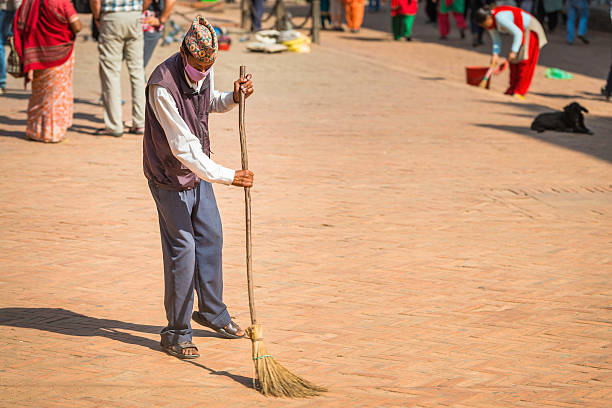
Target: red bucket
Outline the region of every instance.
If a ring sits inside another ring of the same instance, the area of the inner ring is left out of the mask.
[[[474,66],[466,67],[466,79],[468,84],[475,86],[479,86],[480,83],[484,78],[489,68],[489,67]],[[486,88],[489,89],[490,85],[490,76],[486,84]]]

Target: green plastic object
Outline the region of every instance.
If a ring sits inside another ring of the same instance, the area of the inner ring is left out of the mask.
[[[569,73],[560,69],[556,68],[549,68],[545,70],[545,75],[547,78],[554,79],[559,79],[563,80],[568,79],[573,79],[573,76]]]

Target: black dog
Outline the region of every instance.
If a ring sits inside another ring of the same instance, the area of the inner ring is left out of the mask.
[[[584,117],[582,112],[588,113],[588,110],[575,101],[565,107],[562,112],[544,113],[537,116],[531,125],[531,129],[540,133],[546,130],[551,130],[563,132],[567,132],[593,134],[593,132],[586,128],[584,122]]]

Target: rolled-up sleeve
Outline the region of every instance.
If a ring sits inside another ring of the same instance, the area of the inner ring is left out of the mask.
[[[173,98],[167,90],[161,86],[155,85],[149,86],[149,99],[156,118],[162,127],[167,139],[172,152],[175,157],[190,170],[202,179],[211,182],[229,185],[233,182],[235,174],[234,170],[226,168],[216,163],[203,152],[201,142],[191,131],[179,113],[175,102]]]

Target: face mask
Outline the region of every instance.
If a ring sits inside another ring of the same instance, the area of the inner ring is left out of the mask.
[[[198,82],[205,78],[208,74],[212,68],[212,66],[205,72],[204,73],[193,67],[188,63],[185,57],[183,59],[185,70],[190,79],[195,82]]]

